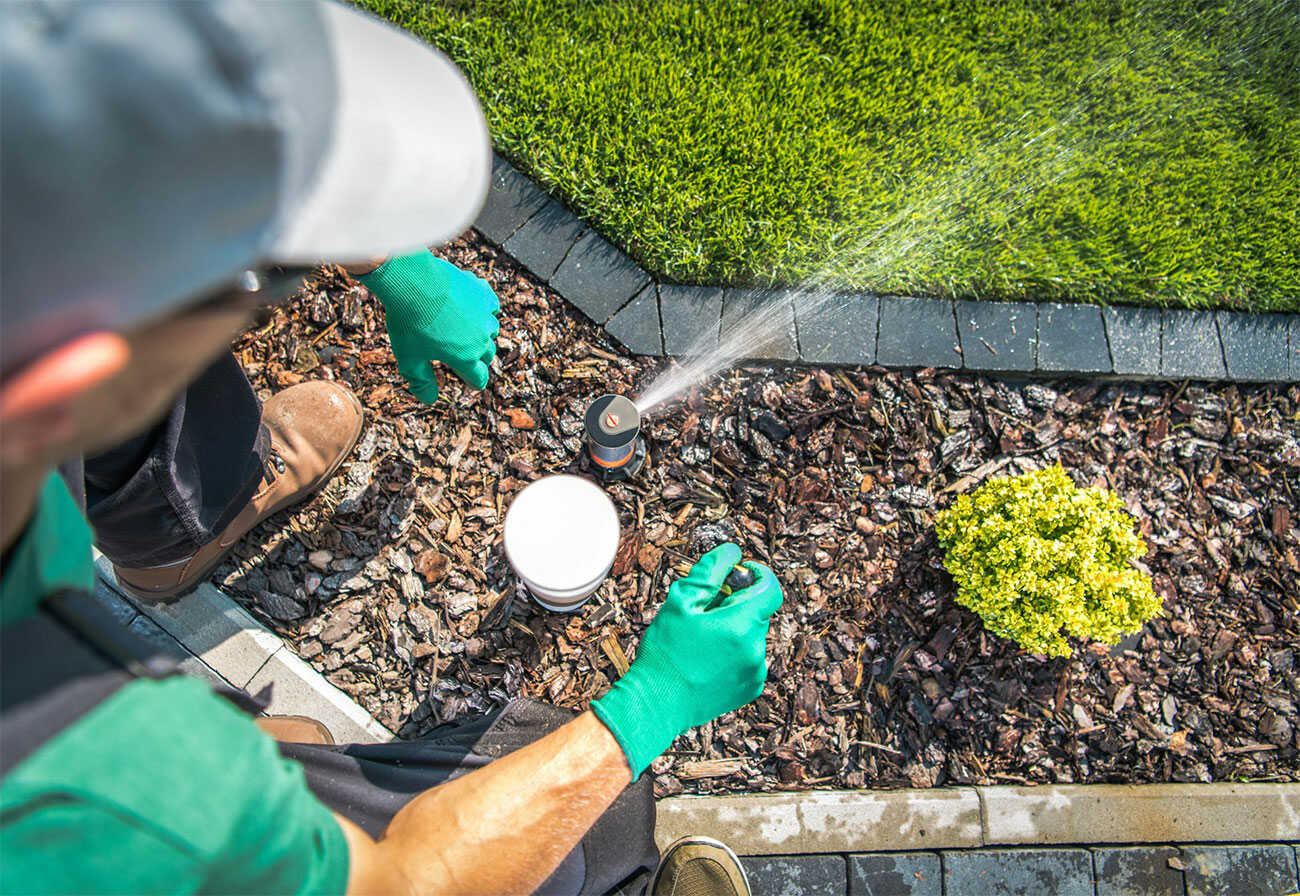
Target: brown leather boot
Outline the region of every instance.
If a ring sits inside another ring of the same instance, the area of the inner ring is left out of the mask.
[[[185,593],[202,581],[248,531],[271,515],[301,501],[319,489],[338,468],[358,441],[364,417],[360,403],[349,389],[334,382],[321,380],[295,385],[269,398],[262,407],[262,420],[270,433],[270,449],[262,485],[247,505],[218,537],[188,557],[159,567],[132,569],[114,565],[119,584],[133,595],[148,602],[164,602]]]
[[[278,741],[286,743],[300,743],[324,745],[334,745],[335,741],[330,731],[322,722],[306,716],[298,715],[283,715],[254,718],[255,725],[266,734]]]

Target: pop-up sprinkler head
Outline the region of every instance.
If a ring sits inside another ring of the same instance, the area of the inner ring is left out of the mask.
[[[607,393],[595,400],[588,408],[584,422],[586,432],[588,453],[597,477],[606,482],[626,479],[636,474],[644,463],[646,452],[644,443],[640,436],[640,414],[633,402],[622,396]]]

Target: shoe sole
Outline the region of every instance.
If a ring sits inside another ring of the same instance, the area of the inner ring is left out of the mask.
[[[282,501],[257,516],[249,527],[196,572],[186,577],[186,581],[166,590],[154,591],[139,589],[120,577],[114,565],[114,570],[118,585],[129,594],[139,600],[154,604],[167,604],[173,602],[191,591],[204,581],[214,568],[220,564],[246,535],[267,519],[279,512],[310,499],[333,476],[354,450],[364,428],[364,409],[353,392],[347,390],[357,408],[363,412],[362,425],[336,461],[300,496]]]
[[[745,868],[738,855],[727,845],[713,838],[702,835],[687,835],[672,842],[661,854],[661,860],[644,892],[643,896],[652,896],[661,879],[665,866],[663,859],[679,846],[687,844],[702,844],[718,848],[725,852],[735,863],[739,870],[746,889],[752,895],[752,890]]]

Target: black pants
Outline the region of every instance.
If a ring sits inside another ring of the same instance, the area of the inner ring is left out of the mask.
[[[220,534],[252,497],[259,486],[269,441],[261,421],[261,404],[234,356],[227,354],[199,376],[154,429],[84,462],[85,505],[100,550],[121,567],[136,568],[159,566],[185,558]]]
[[[420,792],[486,764],[550,733],[574,717],[570,712],[530,700],[516,699],[502,709],[464,725],[444,726],[418,741],[368,745],[323,746],[296,744],[281,744],[281,753],[303,765],[309,787],[326,805],[377,837],[396,813]],[[548,896],[587,896],[591,894],[621,894],[627,896],[639,894],[659,858],[653,837],[655,811],[651,780],[645,774],[622,793],[536,892]]]

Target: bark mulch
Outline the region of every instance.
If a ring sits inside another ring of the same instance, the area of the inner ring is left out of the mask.
[[[669,582],[704,551],[727,538],[776,570],[788,597],[770,627],[768,685],[753,704],[684,735],[654,767],[657,794],[1022,782],[1300,781],[1300,600],[1300,387],[1148,385],[1075,381],[1009,382],[956,373],[753,366],[728,371],[646,421],[651,461],[636,481],[609,488],[623,520],[623,540],[612,576],[579,615],[541,611],[520,591],[501,552],[500,529],[509,500],[531,480],[550,472],[583,471],[580,422],[588,401],[608,390],[635,396],[662,363],[629,358],[597,328],[487,242],[472,236],[444,249],[445,256],[488,277],[503,301],[502,330],[492,383],[476,394],[448,376],[435,407],[408,397],[392,361],[378,304],[335,268],[238,342],[235,349],[263,395],[310,377],[350,383],[368,408],[366,430],[353,458],[316,499],[259,527],[214,578],[382,723],[407,738],[524,694],[580,710],[625,669]],[[957,605],[933,535],[934,514],[985,479],[1059,462],[1081,483],[1113,487],[1139,521],[1163,614],[1117,648],[1080,644],[1069,659],[1047,660],[985,632],[976,616]]]

